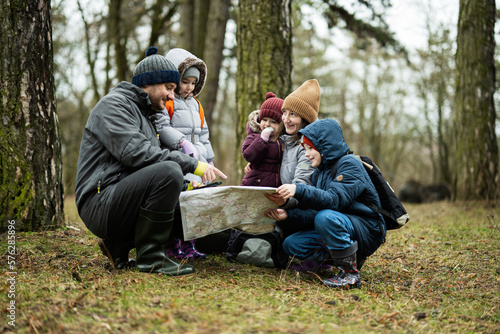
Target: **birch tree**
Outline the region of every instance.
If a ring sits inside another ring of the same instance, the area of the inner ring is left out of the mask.
[[[0,229],[4,232],[9,221],[16,220],[16,229],[32,231],[60,226],[64,222],[63,207],[63,192],[61,151],[54,93],[53,58],[51,27],[50,0],[23,0],[4,3],[0,8],[0,45],[1,61],[0,82],[0,112],[2,116],[2,122],[0,126],[0,162],[2,173],[0,191]]]

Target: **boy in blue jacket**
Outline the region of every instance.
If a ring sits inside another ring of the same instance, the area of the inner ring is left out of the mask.
[[[317,264],[316,268],[322,263],[332,264],[341,271],[332,277],[322,280],[325,285],[332,288],[346,287],[351,288],[359,287],[361,283],[359,270],[367,257],[374,253],[385,240],[386,226],[382,216],[362,203],[373,203],[380,207],[380,199],[360,159],[353,155],[345,141],[339,124],[331,118],[314,122],[298,132],[306,152],[306,156],[317,169],[311,177],[312,185],[300,184],[284,184],[277,189],[277,193],[285,200],[292,197],[299,201],[299,206],[289,210],[273,209],[266,212],[266,217],[303,227],[303,229],[285,239],[283,246],[286,253],[298,259]],[[332,167],[337,163],[336,175],[332,175]],[[311,222],[314,222],[314,229],[311,229]]]

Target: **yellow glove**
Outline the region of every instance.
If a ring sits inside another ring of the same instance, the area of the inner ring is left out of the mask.
[[[197,166],[194,172],[194,174],[198,176],[203,177],[204,174],[206,170],[209,165],[208,163],[203,162],[199,161]]]

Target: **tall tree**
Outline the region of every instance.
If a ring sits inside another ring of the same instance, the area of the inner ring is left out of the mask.
[[[1,186],[0,191],[0,222],[1,230],[5,231],[9,218],[16,221],[16,228],[31,231],[59,226],[64,222],[63,207],[63,192],[61,150],[54,94],[53,61],[51,26],[50,0],[23,0],[4,3],[0,9],[0,50],[2,62],[0,66],[0,111],[2,118],[0,141]]]
[[[179,33],[179,38],[176,44],[177,48],[181,48],[191,51],[189,52],[194,52],[195,34],[194,24],[195,12],[195,0],[179,0],[179,5],[180,21],[178,33]]]
[[[495,74],[494,57],[495,47],[494,30],[496,9],[494,0],[460,0],[459,16],[457,33],[456,76],[455,116],[456,136],[456,146],[455,199],[480,199],[493,200],[498,199],[499,192],[498,167],[499,159],[495,125],[496,117],[494,101],[495,83]]]
[[[241,154],[241,146],[246,134],[246,124],[249,113],[259,108],[264,100],[266,92],[273,91],[279,98],[283,98],[291,91],[291,71],[292,67],[291,58],[291,2],[287,0],[240,0],[238,4],[237,51],[238,68],[237,75],[236,91],[237,107],[236,142],[236,167],[241,177],[245,163]]]
[[[210,127],[212,119],[212,113],[215,107],[219,82],[219,78],[220,70],[222,65],[224,45],[226,30],[226,24],[229,18],[229,9],[231,4],[231,0],[180,0],[178,10],[180,14],[178,33],[179,37],[176,43],[176,47],[183,48],[191,52],[198,57],[204,60],[207,66],[207,76],[204,88],[199,97],[205,112],[205,118]]]
[[[223,58],[223,53],[226,29],[226,24],[229,17],[229,9],[231,0],[211,0],[210,4],[209,17],[210,18],[207,22],[206,28],[203,58],[208,68],[206,82],[203,90],[200,99],[205,111],[205,116],[208,124],[210,125],[212,120],[212,114],[216,101],[217,93],[219,85],[219,76]]]
[[[123,81],[128,80],[130,71],[126,55],[127,55],[128,32],[129,32],[130,23],[125,20],[122,13],[126,8],[123,0],[110,0],[109,5],[108,33],[109,43],[113,46],[116,74],[119,81]]]

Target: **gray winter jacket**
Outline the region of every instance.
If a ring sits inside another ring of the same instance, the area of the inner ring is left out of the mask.
[[[201,91],[204,85],[206,77],[206,66],[203,61],[185,50],[176,48],[169,51],[165,57],[177,66],[181,76],[189,67],[194,66],[200,71],[200,77],[194,88],[192,95],[186,98],[179,96],[177,87],[174,103],[174,110],[172,116],[165,110],[155,115],[155,125],[158,132],[161,143],[170,150],[179,150],[181,142],[185,139],[192,143],[196,148],[199,160],[205,162],[211,162],[214,158],[214,153],[209,138],[209,130],[206,120],[201,121],[199,101],[195,98]]]
[[[193,173],[198,164],[197,160],[183,153],[161,149],[154,126],[149,118],[155,112],[150,109],[151,102],[147,93],[140,88],[128,82],[121,82],[97,103],[89,117],[82,138],[78,162],[75,194],[77,207],[81,209],[87,199],[105,188],[114,184],[124,177],[146,166],[163,161],[173,161],[179,164],[184,173]]]
[[[311,185],[311,176],[315,170],[311,165],[310,161],[305,156],[305,150],[301,145],[299,140],[297,140],[295,136],[285,134],[280,137],[284,143],[284,148],[280,174],[282,184],[294,184],[299,183]],[[297,205],[297,200],[292,197],[287,202],[284,208],[289,208]]]

